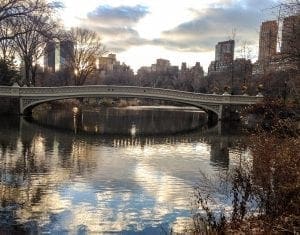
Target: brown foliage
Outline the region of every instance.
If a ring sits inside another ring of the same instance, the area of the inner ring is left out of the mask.
[[[220,191],[232,200],[230,213],[226,217],[222,216],[221,210],[217,211],[213,211],[209,205],[213,200],[210,192],[204,191],[201,187],[196,188],[196,202],[198,206],[204,213],[197,213],[197,221],[205,223],[218,233],[220,231],[232,234],[243,232],[246,233],[265,234],[292,233],[299,232],[300,222],[300,141],[298,134],[294,127],[295,123],[291,114],[292,106],[286,105],[277,101],[272,101],[254,106],[249,111],[263,117],[262,121],[262,125],[258,125],[255,134],[250,134],[249,148],[252,154],[252,160],[250,164],[246,161],[228,171],[218,179]],[[221,214],[218,218],[216,213]]]
[[[251,138],[251,149],[253,157],[253,170],[252,168],[253,183],[255,186],[255,194],[259,203],[259,218],[263,221],[265,226],[272,230],[276,231],[277,227],[285,228],[285,230],[292,231],[294,226],[299,226],[299,220],[300,212],[299,208],[300,202],[300,176],[299,172],[300,166],[299,156],[300,150],[300,138],[278,136],[264,132],[262,132],[258,135],[253,135]]]
[[[282,137],[293,136],[295,137],[299,135],[299,132],[296,127],[296,114],[295,112],[296,108],[296,104],[292,103],[287,103],[283,100],[277,99],[265,99],[264,102],[254,105],[246,109],[244,112],[245,115],[251,114],[255,115],[258,122],[257,127],[255,131],[261,133],[268,132],[277,136],[277,137],[281,136]]]

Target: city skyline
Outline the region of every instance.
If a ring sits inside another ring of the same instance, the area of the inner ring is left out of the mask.
[[[123,1],[117,0],[113,2],[105,0],[91,0],[88,5],[81,1],[63,0],[65,7],[61,13],[61,18],[66,28],[79,26],[97,31],[101,37],[104,45],[110,53],[117,53],[119,60],[131,66],[135,71],[142,66],[152,65],[158,57],[170,60],[171,64],[180,66],[182,62],[186,62],[189,67],[199,61],[206,72],[210,62],[214,60],[215,46],[218,42],[227,40],[233,37],[233,32],[235,30],[236,52],[241,42],[247,40],[251,47],[253,60],[257,58],[259,35],[259,28],[262,21],[273,19],[277,16],[267,9],[277,4],[274,0],[261,1],[253,0],[241,0],[187,1],[183,2],[159,1]],[[239,53],[235,53],[236,57],[239,57]]]

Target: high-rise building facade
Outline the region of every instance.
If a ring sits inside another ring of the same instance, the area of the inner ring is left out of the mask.
[[[218,43],[215,47],[215,61],[211,62],[208,68],[208,74],[214,73],[227,72],[231,72],[233,68],[232,69],[234,58],[235,41],[233,40],[229,40],[227,41],[218,42]]]
[[[282,28],[282,33],[281,52],[283,54],[293,54],[298,51],[299,54],[300,46],[300,15],[295,15],[284,18]]]
[[[261,61],[265,61],[270,60],[272,56],[276,55],[277,42],[278,32],[278,25],[276,21],[265,21],[267,22],[263,22],[260,28],[259,47],[259,53],[258,60]]]
[[[230,40],[228,41],[218,42],[218,43],[215,48],[215,61],[225,62],[232,62],[234,58],[234,52],[235,42],[234,40]]]
[[[181,71],[186,71],[187,70],[187,66],[186,62],[182,62],[181,67]]]
[[[71,64],[74,60],[74,42],[70,40],[65,40],[60,42],[60,52],[59,59],[60,69],[64,68]]]
[[[44,69],[47,71],[51,72],[55,72],[55,64],[56,64],[55,60],[56,48],[56,43],[57,42],[51,41],[47,43],[45,48],[44,51]]]
[[[114,65],[118,64],[118,62],[116,58],[116,54],[111,54],[113,53],[109,54],[107,57],[103,57],[105,56],[99,58],[98,65],[99,69],[106,71],[112,71],[114,67]]]
[[[53,41],[48,42],[45,48],[44,53],[44,70],[51,72],[56,72],[68,66],[74,59],[74,44],[73,42],[69,40],[64,40],[66,41],[59,41],[61,42]]]
[[[167,71],[168,69],[171,65],[169,60],[163,59],[157,59],[156,62],[156,71],[159,72]]]

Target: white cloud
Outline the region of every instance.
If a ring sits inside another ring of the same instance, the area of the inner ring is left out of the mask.
[[[65,22],[70,22],[67,24],[79,25],[90,28],[99,32],[103,39],[103,43],[113,52],[122,53],[118,56],[126,63],[136,68],[144,60],[146,65],[150,65],[145,60],[154,62],[156,58],[163,57],[171,60],[176,57],[176,60],[187,61],[194,57],[194,61],[200,61],[206,69],[209,62],[213,53],[215,44],[219,41],[227,40],[230,36],[233,29],[235,28],[237,33],[237,39],[251,41],[253,45],[257,44],[258,38],[259,26],[263,19],[264,12],[260,11],[274,4],[273,0],[217,0],[213,1],[209,0],[185,0],[187,1],[155,0],[150,1],[142,0],[117,0],[113,1],[103,0],[90,0],[88,5],[82,1],[65,0],[66,6],[65,15]],[[147,55],[147,59],[140,58],[136,55],[143,56]]]

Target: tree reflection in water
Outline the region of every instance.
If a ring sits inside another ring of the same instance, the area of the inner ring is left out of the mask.
[[[76,134],[69,130],[46,128],[17,118],[13,119],[8,118],[1,121],[0,133],[1,155],[0,169],[1,175],[1,216],[0,225],[1,229],[13,232],[22,231],[35,233],[40,232],[70,231],[74,232],[87,231],[115,231],[119,232],[134,231],[148,231],[157,232],[160,225],[165,224],[169,225],[175,221],[179,224],[180,218],[189,217],[188,196],[187,190],[197,181],[199,168],[203,167],[208,171],[222,169],[228,169],[232,155],[238,148],[241,138],[237,136],[223,136],[211,129],[207,132],[200,130],[172,135],[148,136],[110,135],[93,134],[80,131]],[[221,159],[220,153],[225,153],[228,157]],[[103,219],[100,227],[99,218]]]

